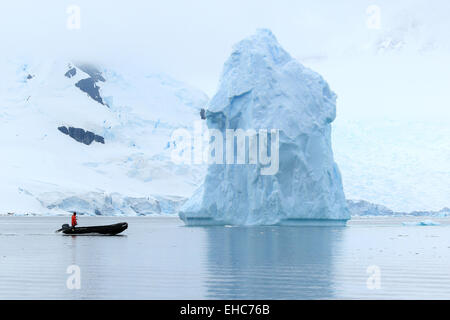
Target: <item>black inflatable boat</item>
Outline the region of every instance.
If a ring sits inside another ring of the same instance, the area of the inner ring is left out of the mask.
[[[71,227],[67,224],[62,225],[61,229],[57,230],[57,232],[61,232],[68,235],[82,235],[82,234],[86,235],[90,234],[103,235],[114,235],[118,234],[122,232],[128,228],[128,224],[124,222],[111,225],[101,226],[79,227]]]

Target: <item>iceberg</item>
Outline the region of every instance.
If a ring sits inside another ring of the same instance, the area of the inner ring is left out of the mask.
[[[405,226],[439,226],[440,224],[441,223],[430,220],[423,220],[425,221],[413,222],[403,222],[402,224]]]
[[[270,30],[261,29],[254,35],[236,44],[231,55],[225,64],[217,93],[207,104],[206,119],[208,129],[222,134],[218,136],[226,137],[230,130],[247,132],[276,131],[278,163],[270,175],[263,171],[268,168],[262,161],[250,162],[250,153],[243,164],[224,161],[209,162],[207,174],[203,183],[180,209],[179,216],[188,225],[314,225],[318,224],[343,225],[350,217],[343,190],[341,175],[333,157],[331,142],[331,124],[336,116],[336,95],[320,75],[305,67],[290,56],[279,44]],[[274,136],[269,134],[266,141],[271,147],[267,153],[274,159],[272,144]],[[250,135],[242,142],[249,153]],[[259,156],[266,145],[259,140]],[[224,154],[225,159],[234,158]],[[227,152],[234,152],[231,147]]]

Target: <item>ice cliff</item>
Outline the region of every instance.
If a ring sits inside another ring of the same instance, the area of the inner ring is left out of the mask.
[[[345,199],[339,170],[333,159],[331,143],[331,123],[336,117],[336,95],[320,75],[302,65],[290,56],[278,43],[271,31],[264,29],[238,43],[224,66],[218,91],[208,104],[206,118],[208,128],[219,131],[226,138],[226,130],[279,130],[279,164],[271,174],[263,174],[262,170],[268,167],[259,162],[252,164],[246,160],[245,164],[210,164],[203,184],[180,210],[179,216],[187,225],[216,224],[249,225],[294,224],[342,224],[350,218]],[[267,145],[272,145],[274,138],[269,133]],[[263,145],[259,142],[259,153]]]

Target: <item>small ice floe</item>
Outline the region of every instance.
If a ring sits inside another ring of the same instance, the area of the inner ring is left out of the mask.
[[[430,220],[423,220],[425,221],[415,222],[403,222],[403,225],[410,226],[436,226],[440,225],[440,223]]]

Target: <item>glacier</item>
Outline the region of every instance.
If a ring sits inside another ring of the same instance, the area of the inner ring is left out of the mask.
[[[80,63],[64,57],[41,59],[29,57],[11,58],[0,58],[0,67],[3,73],[0,83],[0,145],[3,153],[0,159],[0,215],[65,215],[75,210],[81,215],[150,215],[177,214],[179,208],[200,184],[206,171],[206,166],[189,166],[172,164],[170,156],[173,143],[170,139],[172,130],[179,128],[189,128],[200,115],[200,111],[209,99],[202,91],[162,73],[142,68],[133,69],[127,66],[112,67],[108,65]],[[92,79],[89,86],[87,81],[81,89],[77,84],[86,79]]]
[[[178,216],[188,225],[311,225],[320,224],[343,225],[350,217],[344,194],[341,176],[337,165],[334,161],[331,143],[331,124],[336,116],[336,95],[320,75],[299,63],[282,48],[270,30],[260,29],[256,34],[237,43],[225,64],[217,92],[207,105],[206,112],[207,127],[211,130],[218,130],[226,137],[226,130],[279,130],[279,170],[271,175],[261,174],[264,167],[261,163],[230,164],[210,163],[203,184],[182,207]]]
[[[445,207],[439,210],[435,211],[430,210],[426,211],[395,211],[387,207],[382,205],[376,204],[363,200],[347,200],[347,205],[350,212],[351,216],[411,216],[421,217],[419,216],[436,217],[450,217],[450,208]]]

